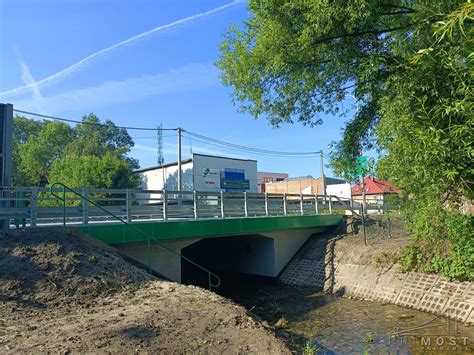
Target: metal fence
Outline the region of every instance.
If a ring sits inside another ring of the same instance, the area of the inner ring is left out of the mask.
[[[313,215],[330,213],[353,214],[362,214],[362,205],[350,199],[327,195],[288,194],[216,192],[119,189],[83,189],[76,191],[128,222],[150,220],[200,219],[268,216]],[[62,223],[64,213],[68,224],[86,225],[92,223],[115,222],[114,218],[75,194],[66,192],[66,207],[54,196],[48,188],[28,187],[0,187],[0,220],[10,219],[10,226],[29,227]],[[381,214],[389,210],[398,209],[399,206],[367,205],[365,211],[369,214]],[[56,193],[62,193],[62,189],[52,189]]]
[[[151,220],[163,221],[181,219],[198,219],[273,216],[312,215],[332,213],[348,214],[352,208],[354,201],[326,195],[250,193],[187,191],[145,190],[125,189],[83,189],[74,190],[128,222]],[[65,192],[66,207],[47,188],[31,187],[0,187],[0,220],[10,220],[10,227],[31,227],[61,224],[65,214],[67,224],[86,225],[92,223],[117,222],[110,215],[73,193]],[[61,188],[51,190],[57,194],[64,193]]]

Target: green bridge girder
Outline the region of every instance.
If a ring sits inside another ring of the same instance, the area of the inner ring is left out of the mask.
[[[133,222],[133,226],[152,236],[155,239],[160,241],[173,240],[180,240],[192,238],[206,238],[236,235],[257,234],[280,230],[303,229],[337,226],[342,220],[342,215],[333,215],[283,216],[259,217],[217,219],[187,220],[155,221]],[[104,224],[90,224],[86,226],[72,227],[78,229],[82,232],[86,233],[103,242],[111,245],[147,242],[147,237],[141,233],[126,225],[122,224],[102,223]]]

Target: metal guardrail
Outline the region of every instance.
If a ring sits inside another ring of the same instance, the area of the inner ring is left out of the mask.
[[[163,243],[144,231],[104,208],[88,198],[65,185],[61,183],[57,182],[51,185],[50,190],[51,195],[52,195],[62,202],[63,206],[63,229],[66,234],[66,192],[69,192],[79,197],[96,207],[103,212],[109,215],[128,227],[138,232],[147,238],[148,267],[151,274],[151,242],[152,240],[166,250],[204,271],[208,274],[208,284],[209,290],[219,287],[221,282],[220,277],[206,268],[199,264],[168,247]],[[61,194],[58,194],[55,190],[55,186],[59,186],[61,190]],[[212,279],[213,278],[218,281],[213,284]]]
[[[0,187],[0,220],[10,219],[10,228],[19,227],[33,227],[64,224],[64,215],[67,225],[86,225],[96,223],[111,223],[117,220],[104,212],[100,206],[129,223],[140,221],[162,221],[182,219],[200,219],[250,217],[305,215],[314,215],[331,213],[362,214],[361,204],[356,201],[328,195],[289,194],[212,192],[200,191],[180,191],[123,189],[72,189],[65,193],[65,207],[53,194],[62,193],[62,189],[54,187],[51,189],[35,187]],[[368,212],[382,213],[387,206],[369,205],[364,209]],[[392,205],[389,209],[398,208]]]

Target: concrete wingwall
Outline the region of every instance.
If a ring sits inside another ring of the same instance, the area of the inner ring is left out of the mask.
[[[474,282],[452,282],[440,275],[411,272],[402,274],[397,264],[383,267],[365,263],[355,262],[353,257],[357,250],[357,245],[349,252],[340,252],[348,255],[338,255],[338,250],[335,246],[339,238],[311,238],[308,242],[292,260],[279,277],[280,281],[287,284],[320,288],[326,292],[341,295],[347,295],[362,299],[394,304],[448,317],[467,324],[474,324]],[[360,249],[363,250],[363,244]]]
[[[290,261],[311,235],[325,231],[328,228],[314,228],[312,229],[303,229],[287,230],[275,231],[263,234],[265,236],[272,239],[274,244],[274,258],[273,273],[267,276],[277,277],[283,269]]]

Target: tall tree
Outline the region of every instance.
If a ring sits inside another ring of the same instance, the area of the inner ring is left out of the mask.
[[[71,128],[66,123],[52,122],[47,122],[37,123],[32,120],[16,117],[14,120],[14,142],[13,146],[14,152],[13,156],[14,160],[14,182],[16,185],[31,186],[40,186],[47,183],[50,168],[55,161],[61,158],[67,145],[71,141],[74,134]]]
[[[82,123],[77,125],[73,128],[64,123],[45,121],[40,122],[22,117],[14,117],[14,180],[16,185],[32,186],[44,186],[54,181],[60,181],[72,187],[124,188],[137,186],[139,181],[133,173],[134,169],[138,168],[138,162],[127,155],[134,144],[133,140],[125,129],[118,128],[109,120],[102,124],[97,116],[90,114],[83,117]]]
[[[240,26],[231,26],[221,46],[222,55],[218,62],[223,83],[233,88],[234,100],[240,109],[257,117],[263,115],[274,125],[296,122],[312,126],[321,124],[323,114],[344,115],[343,100],[348,93],[354,94],[360,109],[346,126],[342,138],[331,154],[333,170],[341,176],[351,177],[359,156],[365,150],[376,148],[380,154],[379,171],[382,176],[394,180],[403,193],[405,210],[415,232],[416,241],[404,260],[407,268],[442,272],[451,277],[472,278],[474,274],[474,239],[471,234],[473,218],[459,212],[463,202],[472,203],[473,162],[472,137],[473,120],[472,79],[473,44],[472,39],[473,3],[457,0],[332,0],[269,0],[249,2],[250,18]],[[462,248],[471,252],[462,254]]]

